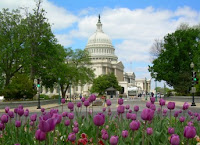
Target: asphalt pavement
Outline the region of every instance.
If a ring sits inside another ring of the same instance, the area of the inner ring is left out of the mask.
[[[28,101],[26,102],[22,102],[8,103],[3,105],[2,101],[0,107],[0,115],[4,113],[5,112],[4,110],[5,106],[9,106],[11,109],[12,110],[20,104],[22,104],[23,105],[25,109],[29,109],[30,113],[30,114],[37,113],[38,115],[41,114],[40,111],[40,109],[37,109],[37,101],[32,102]],[[140,109],[139,113],[138,111],[138,116],[145,107],[146,109],[146,102],[150,100],[150,98],[149,97],[146,101],[145,97],[135,97],[131,99],[129,98],[125,98],[124,101],[124,105],[130,104],[130,109],[135,110],[132,108],[136,105],[138,105]],[[183,108],[182,107],[184,102],[187,102],[191,104],[192,100],[190,97],[179,97],[181,96],[176,97],[172,96],[172,97],[163,98],[166,100],[166,104],[171,101],[174,101],[176,104],[176,108],[175,110]],[[58,109],[60,113],[62,110],[62,105],[58,104],[58,100],[53,100],[51,101],[41,101],[41,108],[45,108],[47,112],[48,111],[52,108]],[[199,98],[197,97],[195,97],[196,105],[198,106],[190,106],[189,110],[193,111],[194,112],[199,112],[200,114],[200,107]],[[114,113],[115,115],[118,106],[117,99],[119,98],[112,98],[114,99],[110,99],[112,103],[111,108],[110,106],[112,113]],[[93,106],[93,110],[93,114],[96,114],[98,112],[102,112],[102,109],[107,106],[104,104],[101,106]],[[63,106],[63,110],[69,112],[71,111],[67,108],[67,104],[64,104]],[[84,115],[86,111],[84,105],[82,108],[82,112]],[[157,101],[156,103],[155,101],[156,108],[159,107],[159,102]],[[88,110],[92,110],[92,108],[90,105],[88,109]],[[79,101],[81,100],[77,100],[75,101]],[[166,105],[165,108],[167,108]],[[77,109],[76,106],[75,108]],[[157,99],[159,100],[159,98]]]

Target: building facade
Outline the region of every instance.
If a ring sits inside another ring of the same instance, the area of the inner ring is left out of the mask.
[[[150,80],[140,79],[135,79],[135,75],[134,72],[124,72],[124,66],[122,62],[118,60],[118,58],[115,54],[115,49],[109,36],[104,33],[102,28],[102,24],[100,20],[100,15],[98,21],[96,25],[97,27],[95,33],[90,36],[88,40],[88,42],[85,48],[89,53],[90,55],[91,63],[91,67],[94,71],[95,75],[95,77],[97,77],[104,74],[114,73],[118,81],[120,86],[122,86],[123,94],[127,95],[125,96],[132,95],[137,95],[138,93],[145,92],[149,92],[150,90]],[[86,84],[83,86],[71,86],[68,91],[66,95],[77,95],[75,96],[83,95],[81,96],[87,95],[85,96],[90,95],[89,91],[92,85],[93,84]],[[55,89],[54,91],[50,93],[49,91],[43,93],[50,95],[53,94],[58,93]],[[129,94],[129,91],[133,91],[134,88],[134,93]],[[116,96],[118,96],[119,92],[118,92]]]

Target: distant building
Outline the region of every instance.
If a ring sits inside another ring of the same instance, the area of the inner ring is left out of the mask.
[[[97,23],[97,25],[96,23],[97,28],[95,33],[89,37],[88,42],[85,48],[89,53],[90,54],[91,62],[92,63],[91,67],[94,71],[95,75],[95,77],[97,77],[104,74],[114,73],[118,81],[120,86],[122,86],[122,92],[118,92],[117,96],[121,93],[131,96],[134,95],[136,96],[139,92],[140,93],[150,92],[150,80],[140,79],[135,79],[135,75],[134,72],[124,72],[124,66],[122,62],[118,60],[118,58],[115,54],[115,49],[109,36],[104,33],[102,28],[102,24],[100,20],[100,15]],[[68,89],[67,94],[65,94],[69,96],[71,90],[71,95],[75,95],[78,96],[81,94],[82,96],[87,95],[91,94],[90,93],[89,91],[92,86],[92,84],[86,84],[83,86],[72,86],[71,89],[72,90]],[[54,92],[41,92],[43,93],[51,95],[51,94],[58,93],[59,92],[55,90],[51,90]]]

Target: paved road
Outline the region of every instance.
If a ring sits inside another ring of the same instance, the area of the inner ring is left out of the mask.
[[[149,99],[149,97],[147,101],[144,99],[146,98],[139,98],[137,97],[133,99],[124,99],[124,105],[130,104],[130,109],[134,110],[133,109],[133,108],[136,104],[137,105],[140,107],[140,111],[138,113],[138,118],[143,109],[146,108],[146,102],[150,100]],[[176,110],[179,109],[181,109],[183,104],[186,97],[178,97],[180,98],[169,97],[164,99],[168,101],[167,102],[171,101],[175,101],[176,103]],[[62,107],[56,102],[52,103],[54,104],[42,104],[41,108],[42,107],[44,108],[48,111],[52,108],[60,109],[59,110],[60,113],[62,109]],[[26,106],[30,104],[31,107],[25,107],[23,108],[28,108],[30,110],[30,114],[37,113],[39,115],[41,114],[39,109],[37,109],[37,104],[36,104],[32,106],[30,102],[29,101],[27,105],[26,103]],[[112,104],[111,107],[112,113],[116,114],[116,110],[118,105],[117,100],[116,98],[112,99],[111,100]],[[102,108],[106,106],[103,105],[101,106],[94,106],[93,109],[93,114],[96,114],[98,112],[102,112]],[[199,112],[200,114],[200,103],[195,103],[198,105],[194,107],[191,106],[189,109],[194,112]],[[66,103],[63,107],[65,112],[66,111],[69,112],[69,108],[68,110]],[[0,115],[4,113],[4,109],[0,109]],[[85,114],[85,107],[82,108],[82,113]],[[159,103],[157,102],[155,103],[156,107],[159,107]],[[8,106],[12,105],[14,104],[11,104]],[[13,108],[13,106],[10,107]],[[91,108],[92,107],[88,108],[91,109]],[[187,101],[190,102],[192,101]],[[166,106],[165,107],[166,109]]]

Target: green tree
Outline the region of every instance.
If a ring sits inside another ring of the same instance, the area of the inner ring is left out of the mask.
[[[25,33],[23,25],[21,23],[22,18],[19,10],[14,10],[10,13],[8,9],[3,9],[0,13],[0,70],[1,76],[0,76],[3,83],[5,82],[5,87],[9,84],[11,79],[17,72],[21,70],[23,66],[22,63],[24,60],[23,56],[25,51],[24,47],[25,37]]]
[[[30,79],[26,74],[15,74],[15,76],[11,79],[11,83],[5,87],[4,91],[3,89],[3,94],[6,99],[16,99],[27,98],[31,98],[32,100],[33,96],[37,93],[36,92],[33,88],[33,83]]]
[[[199,39],[200,34],[199,36],[200,31],[199,29],[191,28],[190,28],[182,30],[182,29],[177,30],[173,33],[169,34],[164,37],[164,45],[162,50],[158,57],[158,58],[153,61],[153,66],[149,66],[149,72],[151,72],[151,77],[155,78],[154,72],[158,72],[156,79],[159,81],[163,80],[167,82],[168,85],[173,87],[177,92],[184,93],[188,93],[189,89],[191,86],[192,78],[190,64],[192,61],[196,66],[197,64],[197,59],[200,55],[200,48],[197,41],[196,42],[197,38]]]
[[[112,87],[119,91],[121,90],[121,86],[118,85],[118,83],[117,79],[113,73],[109,74],[103,75],[101,75],[95,79],[94,78],[93,84],[91,90],[92,93],[99,93],[101,95],[105,94],[105,90],[110,87]]]
[[[52,66],[56,65],[58,59],[59,62],[60,60],[60,56],[62,60],[63,59],[63,55],[61,55],[60,51],[63,51],[61,46],[57,44],[57,41],[51,29],[51,25],[48,23],[48,19],[45,16],[45,10],[41,8],[41,0],[36,1],[36,7],[37,8],[33,9],[33,13],[28,13],[26,14],[26,18],[24,21],[24,23],[26,30],[27,35],[25,43],[26,54],[25,57],[25,64],[24,68],[27,73],[30,74],[32,80],[37,79],[35,78],[44,77],[41,75],[45,74],[44,72],[50,70],[47,68],[52,68]]]
[[[70,85],[79,85],[81,86],[92,81],[94,77],[94,73],[92,69],[90,68],[91,62],[90,63],[89,53],[85,50],[78,49],[74,50],[73,50],[70,48],[66,49],[65,50],[65,55],[64,60],[59,62],[56,66],[49,71],[48,70],[48,75],[41,80],[43,80],[43,84],[47,87],[52,87],[52,86],[61,88],[62,97],[65,97],[66,92],[68,89]]]

